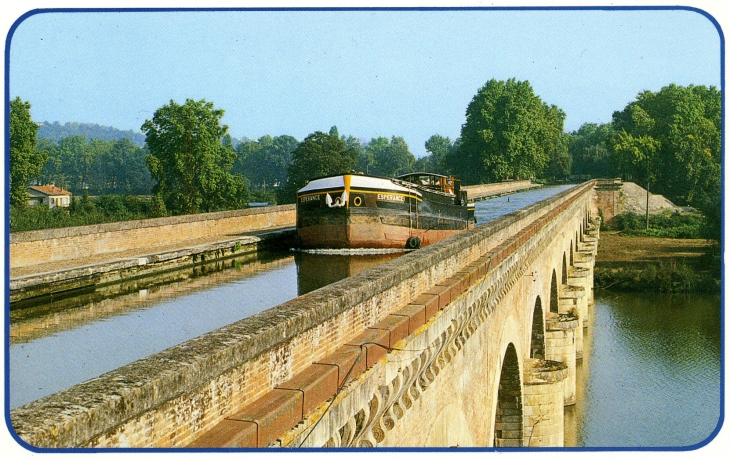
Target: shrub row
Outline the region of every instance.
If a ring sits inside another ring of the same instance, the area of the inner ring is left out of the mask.
[[[74,199],[68,208],[62,208],[58,207],[50,209],[43,206],[10,207],[10,232],[16,232],[43,229],[89,225],[160,217],[165,215],[164,208],[156,206],[156,201],[146,197],[111,195],[92,197],[86,196]]]
[[[709,271],[697,271],[695,267],[680,261],[672,260],[668,262],[650,263],[639,269],[632,267],[613,268],[596,266],[594,274],[594,285],[596,289],[606,289],[623,291],[673,293],[716,293],[720,291],[720,281]]]
[[[706,221],[704,217],[698,214],[694,213],[667,212],[662,214],[649,216],[649,229],[646,228],[646,216],[629,212],[622,214],[616,216],[611,226],[605,228],[618,230],[622,235],[632,235],[673,238],[707,238],[706,225]]]

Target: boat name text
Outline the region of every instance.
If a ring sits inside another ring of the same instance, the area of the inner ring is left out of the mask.
[[[377,196],[377,200],[385,201],[398,202],[405,202],[405,197],[401,195],[387,194],[380,194],[380,192]]]
[[[300,203],[303,203],[313,201],[319,201],[320,199],[320,194],[314,194],[316,195],[312,195],[302,196],[300,199]]]

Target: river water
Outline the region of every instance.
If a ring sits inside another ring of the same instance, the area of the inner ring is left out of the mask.
[[[71,299],[62,299],[43,306],[11,311],[9,346],[10,409],[71,386],[269,308],[293,298],[399,256],[398,252],[378,255],[322,255],[299,252],[266,252],[161,275],[158,279],[106,288]],[[566,446],[590,447],[685,446],[702,442],[713,430],[719,415],[720,324],[719,298],[702,296],[689,298],[628,295],[598,296],[586,339],[585,356],[579,365],[578,403],[566,412]],[[476,203],[478,225],[567,189],[567,185],[533,190]]]
[[[577,404],[566,408],[566,446],[626,448],[644,447],[659,448],[675,448],[702,445],[712,436],[719,423],[721,407],[721,303],[718,295],[684,295],[599,292],[596,296],[584,341],[584,356],[577,368]]]

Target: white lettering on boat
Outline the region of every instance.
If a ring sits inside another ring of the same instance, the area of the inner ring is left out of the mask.
[[[384,194],[378,193],[377,196],[377,200],[385,201],[398,202],[405,202],[405,197],[401,195],[389,194]]]
[[[320,199],[320,195],[318,194],[314,194],[316,195],[309,195],[300,197],[300,203],[303,203],[313,201],[319,201]]]

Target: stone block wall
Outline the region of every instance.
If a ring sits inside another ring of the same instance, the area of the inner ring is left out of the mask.
[[[295,205],[283,205],[278,206],[170,217],[94,225],[11,233],[9,241],[9,259],[11,268],[30,266],[51,262],[85,258],[95,255],[141,249],[154,249],[155,247],[217,236],[234,238],[251,232],[295,226]]]
[[[521,181],[513,181],[498,183],[494,183],[471,186],[463,186],[461,190],[466,190],[468,199],[475,199],[513,192],[537,186],[529,180],[523,180]]]
[[[546,360],[537,360],[532,359],[526,360],[524,375],[524,405],[525,429],[523,446],[532,447],[562,447],[564,436],[564,418],[563,389],[564,383],[567,379],[567,368],[564,363]]]
[[[608,224],[612,222],[615,216],[623,213],[623,209],[621,197],[622,181],[619,179],[597,181],[594,190],[591,205],[592,214],[595,216],[602,216],[603,221]]]

